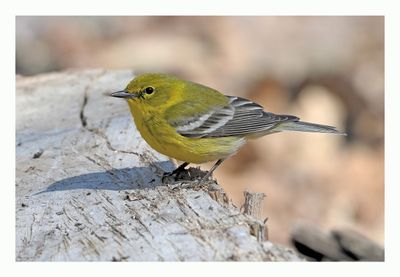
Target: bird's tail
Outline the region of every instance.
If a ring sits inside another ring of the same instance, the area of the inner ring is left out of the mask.
[[[338,135],[346,135],[346,133],[341,132],[337,130],[336,129],[335,127],[331,126],[312,123],[299,121],[289,121],[281,124],[275,128],[273,128],[277,131],[292,131],[311,132],[326,133],[330,133]]]

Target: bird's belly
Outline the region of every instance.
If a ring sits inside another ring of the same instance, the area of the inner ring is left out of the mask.
[[[188,138],[176,135],[180,137],[180,140],[174,140],[169,143],[169,146],[159,150],[155,149],[163,154],[181,161],[198,164],[225,158],[237,152],[241,146],[245,143],[245,139],[236,137],[210,138]]]
[[[160,126],[157,124],[146,124],[135,122],[144,140],[154,149],[160,153],[175,159],[186,162],[199,164],[205,162],[212,161],[227,157],[237,152],[241,146],[243,146],[247,139],[240,137],[203,138],[190,138],[182,136],[173,129],[165,126]]]

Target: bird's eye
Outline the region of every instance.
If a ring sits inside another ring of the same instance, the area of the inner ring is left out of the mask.
[[[145,90],[146,93],[148,94],[152,94],[154,92],[154,88],[152,87],[147,87]]]

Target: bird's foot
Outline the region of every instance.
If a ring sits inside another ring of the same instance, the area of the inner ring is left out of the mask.
[[[208,180],[204,181],[198,180],[195,180],[191,181],[181,181],[173,183],[169,183],[167,184],[168,188],[175,191],[176,190],[186,189],[195,190],[204,190],[208,191],[209,190],[217,183],[213,180]]]
[[[183,181],[188,179],[188,175],[187,170],[186,171],[185,169],[178,172],[168,172],[164,173],[161,179],[162,183],[166,184],[170,184]]]
[[[211,175],[208,174],[208,172],[201,171],[199,168],[190,168],[181,172],[177,173],[165,173],[162,178],[162,182],[170,188],[174,190],[183,189],[207,189],[211,184],[215,183]]]
[[[165,172],[162,177],[161,179],[162,183],[166,184],[173,183],[177,181],[181,178],[181,174],[183,174],[187,171],[185,168],[189,163],[186,162],[182,164],[181,165],[171,172]]]

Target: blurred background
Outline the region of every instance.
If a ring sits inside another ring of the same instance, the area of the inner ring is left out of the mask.
[[[136,72],[155,71],[170,73],[214,88],[226,94],[245,97],[260,103],[271,112],[296,115],[307,121],[336,126],[348,133],[347,137],[322,134],[282,133],[264,137],[250,142],[237,154],[226,161],[214,175],[236,205],[241,206],[243,202],[243,191],[265,192],[263,216],[268,218],[269,240],[290,246],[290,232],[298,222],[306,222],[328,230],[335,228],[349,228],[360,232],[383,246],[384,239],[384,17],[378,17],[194,17],[158,17],[136,16],[132,17],[16,17],[16,74],[31,75],[70,68],[130,68]],[[201,168],[211,168],[209,163]]]

